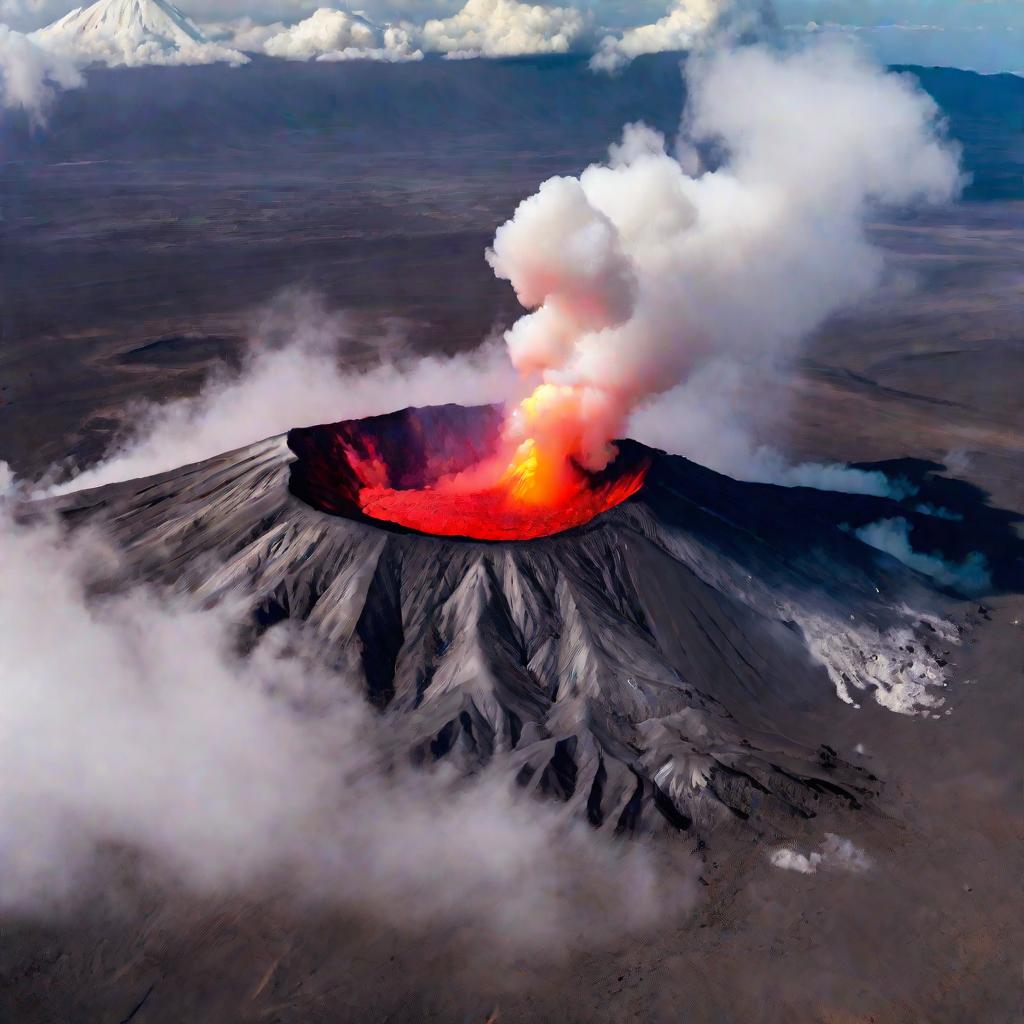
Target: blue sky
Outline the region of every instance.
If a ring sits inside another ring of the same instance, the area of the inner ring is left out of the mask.
[[[888,63],[913,63],[965,67],[985,72],[1008,70],[1024,72],[1024,0],[777,0],[776,7],[783,24],[797,26],[814,22],[830,31],[853,31]]]

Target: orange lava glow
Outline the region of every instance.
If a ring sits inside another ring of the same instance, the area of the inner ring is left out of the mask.
[[[514,490],[502,485],[481,491],[465,493],[431,488],[399,490],[385,487],[364,488],[359,495],[362,511],[368,516],[400,525],[424,533],[495,541],[527,540],[553,535],[585,524],[601,513],[623,502],[642,486],[646,471],[644,466],[607,483],[593,485],[581,471],[576,487],[554,504],[519,500]]]
[[[289,443],[300,459],[292,466],[290,487],[312,506],[333,514],[363,516],[427,534],[492,541],[519,541],[549,536],[583,525],[637,493],[645,479],[649,463],[634,456],[617,457],[598,473],[586,470],[579,461],[581,406],[573,389],[543,385],[506,417],[498,407],[435,407],[289,432]]]
[[[413,489],[374,485],[364,487],[358,499],[365,515],[427,533],[487,540],[527,540],[552,535],[584,524],[633,495],[643,483],[647,468],[636,469],[609,480],[582,470],[574,459],[581,446],[581,425],[584,421],[580,392],[572,387],[542,384],[514,410],[504,426],[501,450],[512,453],[510,458],[498,455],[459,473],[436,480],[428,487]]]

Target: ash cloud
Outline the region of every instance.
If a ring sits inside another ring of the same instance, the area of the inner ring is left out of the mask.
[[[398,930],[449,925],[468,927],[493,955],[557,954],[582,931],[599,941],[681,908],[688,878],[662,876],[638,844],[621,845],[566,822],[556,808],[523,800],[490,775],[459,782],[446,772],[416,771],[390,756],[389,727],[338,674],[326,675],[291,652],[291,637],[274,630],[249,654],[238,653],[235,612],[230,606],[200,609],[185,597],[140,587],[119,593],[119,556],[96,535],[65,535],[52,521],[20,526],[0,507],[0,702],[0,911],[32,916],[64,912],[91,895],[101,876],[102,850],[140,854],[148,867],[201,895],[284,891],[304,900],[369,915]]]
[[[866,544],[895,558],[906,566],[932,578],[940,585],[970,596],[982,593],[991,588],[992,580],[985,556],[979,552],[971,552],[962,563],[953,562],[946,559],[938,552],[926,553],[915,551],[910,543],[910,524],[905,518],[897,517],[871,523],[856,530],[854,535]]]

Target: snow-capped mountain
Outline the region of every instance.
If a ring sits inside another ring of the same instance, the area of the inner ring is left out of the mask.
[[[154,64],[200,64],[222,62],[237,64],[244,63],[249,59],[238,51],[209,40],[192,20],[181,10],[165,0],[98,0],[90,6],[76,8],[60,19],[32,35],[33,41],[45,48],[64,53],[81,63],[102,63],[112,66]]]

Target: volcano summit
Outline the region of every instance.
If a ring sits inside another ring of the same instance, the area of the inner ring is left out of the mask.
[[[557,798],[597,827],[632,832],[673,829],[706,833],[718,825],[812,815],[825,804],[859,808],[877,792],[878,780],[829,743],[836,718],[875,705],[900,714],[938,715],[959,636],[953,594],[855,538],[854,529],[897,513],[909,523],[954,534],[964,523],[933,519],[888,499],[737,482],[686,461],[626,440],[602,479],[587,479],[585,496],[601,500],[561,532],[519,541],[465,538],[465,523],[428,532],[422,517],[376,514],[374,494],[430,508],[429,479],[465,469],[485,454],[502,415],[495,407],[442,406],[302,429],[170,473],[71,494],[56,502],[67,521],[102,523],[126,549],[129,575],[183,587],[206,603],[244,592],[256,634],[289,619],[307,647],[392,720],[396,747],[418,763],[445,761],[468,773],[492,764],[529,788]]]

